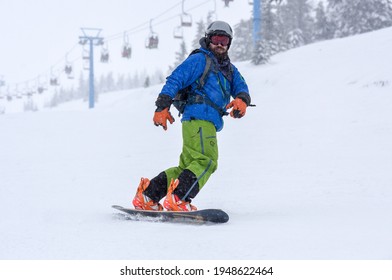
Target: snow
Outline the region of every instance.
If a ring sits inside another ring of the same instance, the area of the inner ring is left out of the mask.
[[[247,81],[256,107],[249,108],[243,120],[225,118],[225,129],[218,134],[220,154],[218,170],[193,202],[200,208],[222,208],[230,215],[230,222],[220,225],[190,225],[133,221],[127,220],[110,205],[130,206],[141,176],[152,178],[166,168],[176,165],[181,148],[181,128],[179,119],[165,132],[151,123],[154,101],[162,85],[101,95],[95,109],[89,111],[87,102],[77,101],[34,113],[9,113],[0,115],[0,259],[79,259],[147,260],[196,259],[269,259],[280,260],[291,259],[386,260],[392,258],[392,226],[390,217],[392,210],[392,112],[392,65],[392,28],[357,36],[313,44],[273,56],[269,65],[255,66],[248,62],[236,64]]]

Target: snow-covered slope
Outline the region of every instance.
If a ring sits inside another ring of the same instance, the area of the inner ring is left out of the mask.
[[[201,226],[128,221],[109,207],[113,204],[130,205],[141,176],[152,177],[165,168],[176,165],[181,148],[179,118],[166,132],[154,126],[151,121],[155,98],[161,86],[102,95],[95,110],[88,110],[86,102],[73,102],[56,109],[35,113],[0,115],[0,259],[392,259],[392,225],[390,220],[392,192],[392,65],[392,28],[355,37],[319,43],[292,50],[273,57],[268,65],[259,66],[243,63],[236,64],[248,82],[256,108],[248,108],[247,116],[241,120],[227,119],[224,130],[218,134],[220,152],[219,169],[193,202],[200,208],[223,208],[231,216],[228,224]]]

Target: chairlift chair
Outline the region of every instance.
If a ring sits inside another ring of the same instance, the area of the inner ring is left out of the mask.
[[[101,54],[100,62],[101,61],[103,63],[108,63],[109,59],[109,52],[107,51],[103,51]]]
[[[74,77],[73,72],[73,68],[71,64],[67,64],[65,67],[64,71],[66,74],[68,79],[73,79]]]
[[[82,59],[87,60],[91,59],[90,58],[90,52],[88,48],[83,47],[82,55]]]
[[[177,26],[176,28],[175,26],[173,33],[173,37],[177,39],[183,39],[183,31],[182,26]]]
[[[89,70],[90,68],[90,64],[89,59],[84,59],[83,62],[83,69],[85,70]]]
[[[26,90],[26,94],[29,98],[30,97],[36,92],[32,89],[28,89]]]
[[[59,85],[57,77],[51,77],[50,80],[50,85],[53,86],[58,86]]]
[[[130,59],[131,57],[132,52],[132,48],[127,44],[124,44],[122,50],[121,54],[123,58],[125,58]]]
[[[72,66],[68,64],[67,64],[64,69],[65,73],[68,75],[72,73]]]
[[[108,63],[109,59],[109,55],[108,46],[106,45],[107,46],[102,46],[101,52],[101,56],[100,59],[101,63]]]
[[[154,49],[158,48],[159,40],[159,38],[157,34],[155,33],[151,33],[147,39],[146,42],[146,48],[150,49]]]
[[[132,50],[132,49],[129,42],[129,38],[126,32],[124,32],[123,39],[123,46],[121,52],[121,56],[124,58],[129,59],[131,58]]]
[[[190,14],[184,13],[181,16],[181,25],[185,27],[191,27],[192,25],[192,16]]]
[[[192,16],[189,14],[185,12],[184,6],[185,0],[182,0],[182,7],[181,22],[181,26],[187,27],[191,27],[192,25]]]
[[[79,40],[79,44],[83,45],[87,44],[87,39],[82,38]]]
[[[229,7],[230,2],[234,1],[232,0],[223,0],[225,4],[225,7]]]
[[[145,44],[146,48],[150,49],[154,49],[158,48],[159,40],[158,34],[153,31],[152,26],[152,18],[150,21],[150,33],[147,39]]]

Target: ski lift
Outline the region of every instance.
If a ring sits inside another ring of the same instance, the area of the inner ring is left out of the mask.
[[[68,57],[68,53],[65,58],[65,62],[64,71],[69,79],[73,79],[73,70],[72,63],[69,62]]]
[[[59,85],[58,76],[54,74],[53,75],[53,71],[50,72],[52,72],[49,81],[50,86],[57,86]]]
[[[90,65],[89,60],[84,60],[83,63],[83,70],[88,70],[86,71],[90,70]]]
[[[131,48],[129,43],[129,39],[126,33],[124,31],[124,39],[123,39],[124,41],[121,55],[122,55],[123,59],[124,58],[130,59],[131,57],[132,52],[132,48]]]
[[[90,53],[88,48],[83,47],[82,55],[82,59],[85,60],[89,60],[90,58]]]
[[[223,0],[225,4],[225,7],[229,7],[230,2],[234,1],[232,0]]]
[[[108,63],[109,59],[109,54],[107,42],[106,41],[106,45],[102,45],[101,54],[101,55],[100,59],[101,63]]]
[[[69,76],[72,72],[73,71],[72,66],[72,65],[67,63],[64,68],[65,73]]]
[[[42,94],[44,92],[45,88],[41,85],[40,84],[37,88],[37,90],[38,94]]]
[[[79,43],[79,44],[83,45],[87,44],[87,39],[85,38],[80,38]]]
[[[53,86],[58,86],[59,85],[58,78],[56,77],[51,77],[50,80],[50,85]]]
[[[85,70],[89,70],[90,60],[90,53],[88,49],[84,46],[83,45],[82,55],[83,65],[83,69]]]
[[[68,76],[67,74],[67,78],[71,80],[75,79],[74,78],[73,72],[71,72]]]
[[[25,95],[29,97],[31,97],[35,92],[33,89],[29,88],[27,89],[26,90]]]
[[[191,27],[192,25],[192,16],[189,14],[183,12],[183,14],[181,16],[181,25],[185,27]]]
[[[109,59],[109,53],[107,49],[103,49],[101,53],[101,56],[100,61],[103,63],[108,63]]]
[[[48,89],[46,87],[45,89],[44,83],[41,81],[40,76],[38,76],[35,83],[36,92],[39,94],[41,94],[46,90]]]
[[[130,46],[124,45],[122,51],[122,57],[125,58],[130,59],[131,57],[132,50]]]
[[[73,72],[73,68],[71,63],[67,63],[64,68],[64,72],[66,73],[68,79],[73,79],[74,77]]]
[[[159,39],[158,34],[153,31],[152,26],[152,18],[150,21],[150,33],[146,41],[146,48],[150,49],[154,49],[158,48]]]
[[[182,0],[182,9],[181,22],[181,26],[186,27],[191,27],[192,25],[192,16],[184,11],[184,4],[185,0]]]
[[[175,28],[173,32],[173,37],[177,39],[183,39],[183,30],[182,26],[179,26],[175,27]]]

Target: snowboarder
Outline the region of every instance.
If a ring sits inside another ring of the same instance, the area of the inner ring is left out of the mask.
[[[184,109],[181,121],[182,125],[183,146],[178,166],[170,168],[162,172],[152,179],[142,178],[133,201],[135,209],[160,211],[164,209],[171,211],[192,211],[198,209],[190,202],[205,184],[213,172],[217,169],[218,153],[218,145],[216,135],[223,127],[223,115],[228,115],[226,109],[232,108],[230,116],[234,118],[240,118],[244,116],[251,100],[246,82],[237,69],[230,61],[228,53],[233,37],[232,29],[228,23],[221,21],[215,21],[208,26],[204,37],[199,40],[201,48],[190,56],[171,73],[161,91],[155,103],[157,107],[153,119],[154,124],[167,130],[167,122],[173,123],[174,119],[170,112],[170,107],[178,91],[184,88],[188,88],[188,99]],[[207,60],[211,60],[211,64],[202,86],[200,84],[200,78],[206,70]],[[163,207],[159,202],[164,198]]]

